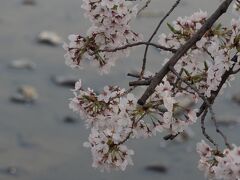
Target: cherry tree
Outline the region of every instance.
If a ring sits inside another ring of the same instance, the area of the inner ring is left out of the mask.
[[[137,79],[129,84],[129,89],[125,89],[115,85],[104,86],[102,92],[97,92],[90,88],[84,88],[81,81],[76,82],[73,92],[74,96],[71,100],[69,105],[72,110],[80,114],[81,118],[85,120],[87,126],[90,130],[88,141],[83,145],[90,149],[93,157],[93,167],[98,167],[103,171],[112,169],[125,170],[128,165],[133,165],[132,158],[134,151],[128,148],[125,144],[129,139],[148,138],[159,133],[167,133],[164,140],[172,140],[194,123],[201,121],[202,133],[208,143],[203,140],[197,144],[197,152],[200,156],[199,168],[209,179],[230,180],[240,179],[240,147],[229,143],[227,138],[218,126],[212,105],[217,97],[240,70],[240,20],[239,16],[240,6],[240,0],[224,0],[212,15],[200,10],[187,17],[178,17],[173,23],[167,23],[169,34],[159,33],[156,44],[152,42],[165,20],[178,6],[181,0],[176,1],[154,30],[150,38],[146,40],[142,35],[131,28],[130,23],[139,14],[147,8],[151,0],[146,0],[145,5],[139,8],[137,0],[133,2],[125,0],[83,0],[82,7],[85,11],[85,16],[91,21],[92,25],[84,35],[77,34],[69,35],[69,44],[64,44],[66,64],[73,68],[84,69],[82,61],[86,61],[94,65],[100,74],[108,74],[116,61],[128,55],[133,47],[145,46],[142,63],[141,71],[136,74],[127,74]],[[147,71],[146,66],[148,51],[151,46],[159,49],[166,54],[168,58],[164,59],[162,69],[154,73]],[[220,149],[218,143],[206,132],[205,121],[208,112],[214,124],[217,132],[224,139],[225,149]],[[216,21],[231,7],[233,7],[233,18],[227,26]],[[180,106],[181,97],[189,96],[195,102],[195,106],[185,107]],[[147,87],[139,98],[134,91],[141,86]],[[177,112],[179,108],[183,111],[180,116]]]

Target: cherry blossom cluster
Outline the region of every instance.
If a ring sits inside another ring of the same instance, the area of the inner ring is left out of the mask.
[[[177,90],[179,89],[174,88],[174,85],[169,83],[172,81],[170,81],[165,78],[164,78],[162,83],[156,87],[155,91],[151,97],[149,99],[146,105],[147,106],[149,106],[149,110],[147,112],[147,117],[151,119],[153,124],[151,132],[161,132],[166,131],[174,135],[184,131],[184,130],[188,126],[196,122],[197,118],[196,114],[197,110],[196,109],[192,109],[186,108],[181,106],[181,101],[182,97],[185,97],[190,94],[183,92]],[[176,112],[180,109],[183,115],[184,116],[179,116]],[[154,118],[157,119],[157,122],[154,121]]]
[[[114,66],[116,59],[129,54],[129,49],[127,49],[115,52],[107,52],[101,50],[113,49],[124,45],[142,40],[142,35],[138,34],[131,30],[131,28],[129,24],[131,20],[135,18],[137,13],[137,5],[133,6],[129,1],[121,0],[83,0],[82,8],[86,11],[85,16],[92,22],[92,26],[89,29],[86,38],[78,34],[69,36],[70,44],[64,44],[64,49],[68,52],[65,54],[66,64],[72,67],[82,67],[82,62],[84,59],[89,60],[90,63],[99,67],[100,73],[108,73],[111,67]]]
[[[199,99],[205,99],[201,97],[211,98],[213,92],[218,90],[224,73],[230,70],[237,71],[240,69],[240,58],[233,59],[234,55],[239,55],[240,47],[240,19],[232,19],[230,26],[226,27],[221,24],[216,24],[193,46],[188,51],[173,67],[176,71],[169,71],[155,89],[154,93],[149,97],[145,104],[141,106],[137,104],[138,97],[132,93],[135,91],[127,90],[118,86],[105,86],[101,92],[97,92],[90,88],[83,88],[81,80],[77,81],[73,92],[74,96],[71,100],[69,105],[72,110],[80,114],[81,119],[85,120],[87,126],[90,130],[88,141],[84,143],[84,146],[91,149],[93,160],[93,167],[103,170],[101,171],[114,169],[119,170],[125,170],[128,165],[133,165],[132,156],[135,152],[128,148],[124,143],[130,139],[141,138],[147,138],[155,135],[158,133],[168,133],[174,136],[182,132],[189,126],[196,122],[198,109],[193,106],[189,107],[182,107],[181,102],[182,98],[188,97],[197,105]],[[133,6],[129,1],[121,0],[83,0],[82,8],[86,11],[85,16],[90,20],[92,24],[87,33],[86,37],[77,34],[68,36],[70,43],[63,46],[67,52],[65,56],[67,65],[78,68],[82,67],[82,61],[87,60],[92,64],[98,66],[101,73],[108,73],[110,69],[118,58],[128,55],[129,48],[114,49],[137,42],[142,41],[141,35],[131,30],[130,21],[136,17],[137,11],[137,6]],[[234,145],[232,149],[226,149],[222,152],[213,149],[203,141],[197,145],[197,151],[200,156],[199,168],[211,179],[225,180],[240,179],[240,148]],[[206,21],[208,17],[207,13],[201,10],[188,17],[180,17],[168,26],[171,32],[168,35],[160,34],[158,42],[161,46],[174,50],[178,49],[188,41],[203,25]],[[138,80],[150,80],[154,77],[152,73],[143,72]],[[240,10],[240,1],[236,0],[234,6],[235,11]],[[230,76],[227,81],[233,80]],[[164,62],[168,62],[168,57]],[[189,85],[190,83],[194,88]]]
[[[202,140],[201,142],[197,144],[197,151],[200,157],[199,165],[199,169],[204,172],[206,177],[210,179],[223,180],[235,180],[240,179],[240,148],[235,145],[233,145],[232,149],[226,149],[221,152],[219,150],[215,150],[210,147],[206,142]]]
[[[181,132],[188,126],[196,122],[197,118],[195,109],[190,109],[180,106],[180,97],[186,94],[178,92],[175,96],[172,85],[165,78],[164,81],[157,87],[155,92],[144,107],[137,105],[137,98],[131,93],[127,93],[127,91],[116,86],[105,86],[102,92],[98,94],[91,89],[83,90],[81,80],[77,81],[73,92],[75,97],[70,101],[70,108],[74,111],[79,113],[82,119],[85,119],[87,127],[91,128],[89,140],[84,146],[91,148],[93,159],[93,167],[98,167],[103,170],[116,169],[124,170],[128,164],[132,164],[131,155],[133,155],[133,151],[128,149],[123,143],[130,138],[150,137],[154,135],[158,132],[168,132],[174,134]],[[180,108],[183,113],[182,117],[176,113],[176,112]]]
[[[115,132],[109,129],[103,130],[105,131],[100,131],[92,127],[91,132],[91,133],[89,137],[89,141],[84,143],[84,146],[90,148],[92,153],[93,158],[93,162],[92,166],[96,168],[100,168],[102,172],[103,171],[105,170],[109,171],[113,169],[119,170],[125,170],[127,165],[133,165],[132,159],[131,157],[134,153],[134,151],[127,148],[127,146],[120,144],[115,144],[114,140],[114,136]]]
[[[80,79],[76,84],[74,91],[75,97],[71,101],[70,108],[79,113],[80,113],[81,118],[86,120],[87,127],[91,127],[91,133],[89,137],[89,141],[84,144],[87,147],[91,148],[93,159],[93,167],[98,167],[102,170],[119,169],[124,170],[128,164],[133,164],[132,162],[131,155],[133,155],[133,151],[128,149],[125,145],[122,144],[125,139],[129,136],[132,130],[133,122],[131,119],[131,113],[128,112],[132,111],[136,105],[136,100],[132,94],[128,94],[124,97],[125,90],[120,88],[116,86],[106,86],[101,94],[96,94],[92,89],[83,90]]]
[[[216,91],[222,79],[223,74],[231,68],[236,64],[234,68],[235,70],[239,69],[239,63],[237,63],[232,60],[233,55],[238,53],[240,49],[240,44],[239,42],[240,38],[239,34],[240,26],[240,19],[232,19],[230,28],[224,27],[220,24],[218,24],[211,28],[196,44],[196,45],[191,48],[186,55],[181,58],[176,65],[175,68],[179,73],[181,72],[183,78],[193,83],[201,93],[208,97],[212,96],[211,95],[212,91]],[[192,16],[183,18],[179,17],[176,21],[173,22],[173,25],[169,24],[168,25],[171,31],[171,33],[167,35],[162,33],[159,37],[159,44],[168,47],[176,49],[185,43],[197,30],[201,28],[206,21],[207,17],[207,13],[200,10],[200,11],[193,14]],[[236,60],[239,62],[239,58]]]

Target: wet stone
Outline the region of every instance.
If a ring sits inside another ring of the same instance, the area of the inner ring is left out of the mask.
[[[16,142],[19,147],[26,149],[32,149],[37,147],[38,146],[34,143],[29,141],[25,138],[24,138],[22,134],[18,133],[17,135],[16,133]]]
[[[38,94],[35,88],[31,86],[27,85],[22,85],[24,86],[19,87],[16,93],[11,97],[11,101],[17,103],[34,103],[38,98]]]
[[[7,167],[6,170],[7,173],[11,175],[16,175],[17,173],[17,168],[15,167]]]
[[[58,46],[62,44],[63,42],[62,38],[56,33],[51,31],[44,31],[40,33],[37,38],[38,42],[44,44],[52,46]]]
[[[28,174],[28,172],[24,169],[23,168],[18,166],[10,165],[11,166],[1,167],[0,168],[0,174],[14,177],[15,178]]]
[[[16,176],[18,175],[18,171],[17,167],[11,166],[6,167],[0,168],[0,173],[5,175]]]
[[[23,0],[22,3],[24,5],[36,5],[36,1],[34,0]]]
[[[240,92],[236,94],[234,96],[233,94],[232,100],[235,101],[235,102],[240,104]]]
[[[75,87],[75,83],[79,80],[79,77],[74,76],[70,75],[68,76],[53,76],[52,79],[54,83],[60,86],[73,88]]]
[[[230,116],[221,116],[216,118],[217,122],[218,125],[225,126],[232,126],[238,124],[240,124],[240,120],[237,116],[233,116],[229,115]]]
[[[150,165],[145,168],[148,172],[149,171],[161,173],[167,173],[168,169],[166,166],[162,165],[158,164],[160,165]]]
[[[10,62],[9,66],[10,68],[19,69],[29,69],[31,70],[36,68],[36,64],[33,62],[27,59],[16,59],[18,60],[14,60]]]
[[[78,120],[75,118],[70,116],[66,116],[65,118],[64,116],[63,122],[66,124],[74,124],[78,123]]]

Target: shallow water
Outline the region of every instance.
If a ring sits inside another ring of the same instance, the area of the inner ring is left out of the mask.
[[[134,149],[136,154],[134,158],[135,166],[129,168],[124,172],[101,173],[91,168],[91,157],[88,149],[83,148],[82,144],[87,138],[88,132],[81,121],[75,124],[65,124],[61,121],[65,115],[77,116],[68,109],[68,100],[72,95],[68,88],[58,87],[50,81],[52,75],[66,75],[73,74],[81,77],[86,85],[100,90],[104,84],[113,84],[117,80],[120,85],[127,87],[126,74],[130,71],[139,69],[142,53],[142,48],[136,49],[128,59],[118,62],[117,66],[113,68],[111,76],[99,77],[92,67],[79,72],[72,70],[64,64],[64,50],[60,47],[52,47],[36,44],[36,34],[44,30],[53,30],[66,39],[68,34],[79,32],[85,33],[90,23],[83,16],[83,12],[80,8],[82,0],[38,0],[36,6],[22,6],[20,0],[0,0],[0,113],[1,117],[0,124],[0,179],[9,180],[13,179],[26,180],[77,180],[81,179],[96,180],[125,179],[152,180],[156,179],[173,180],[180,179],[185,180],[204,180],[203,174],[197,170],[197,156],[195,152],[195,144],[202,136],[198,125],[193,128],[197,132],[192,140],[181,144],[170,142],[165,149],[161,147],[162,137],[158,136],[150,139],[130,142],[129,146]],[[232,83],[233,88],[228,88],[223,96],[216,101],[215,111],[220,115],[240,115],[239,106],[231,101],[231,95],[239,91],[239,79]],[[199,9],[213,11],[219,2],[218,0],[187,0],[168,18],[169,22],[178,16],[186,16]],[[9,101],[9,97],[15,92],[16,88],[23,84],[29,84],[35,86],[40,96],[36,104],[32,105],[26,105],[14,104]],[[143,17],[137,19],[133,24],[134,28],[141,31],[146,38],[150,35],[160,18]],[[7,68],[9,61],[21,58],[29,58],[37,64],[37,69],[33,71],[11,69]],[[160,1],[154,0],[147,12],[165,12],[174,1],[170,0]],[[163,59],[156,50],[151,49],[148,65],[149,70],[158,70]],[[168,166],[168,172],[164,174],[143,170],[146,165],[162,164]],[[239,126],[223,129],[233,142],[239,144]],[[16,167],[17,171],[16,175],[9,175],[4,171],[8,166]],[[166,31],[166,27],[162,27],[161,31]],[[211,123],[208,130],[213,130]],[[213,131],[214,136],[219,139]]]

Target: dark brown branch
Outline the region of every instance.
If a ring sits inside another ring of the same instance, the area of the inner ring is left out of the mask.
[[[128,73],[127,76],[131,77],[140,78],[140,75],[136,74]],[[152,78],[150,77],[142,77],[142,79],[148,80]]]
[[[151,82],[149,86],[146,90],[142,96],[138,101],[139,106],[140,105],[144,105],[146,101],[154,92],[157,85],[161,82],[165,75],[169,72],[169,68],[170,66],[174,67],[174,66],[178,61],[191,47],[195,45],[195,43],[201,39],[204,34],[208,31],[217,20],[220,16],[226,12],[229,6],[233,0],[225,0],[211,16],[207,19],[205,23],[182,47],[181,46],[178,50],[173,56],[164,66],[154,77]]]
[[[171,48],[165,47],[154,43],[148,42],[138,42],[136,43],[128,44],[123,46],[112,49],[101,49],[97,51],[100,52],[114,52],[126,49],[132,47],[138,46],[141,45],[152,46],[159,49],[166,51],[170,51],[170,52],[174,53],[178,50]]]
[[[141,77],[140,76],[136,74],[128,73],[127,76],[137,78]]]
[[[151,80],[139,80],[137,81],[129,82],[129,86],[146,86],[150,84]]]

